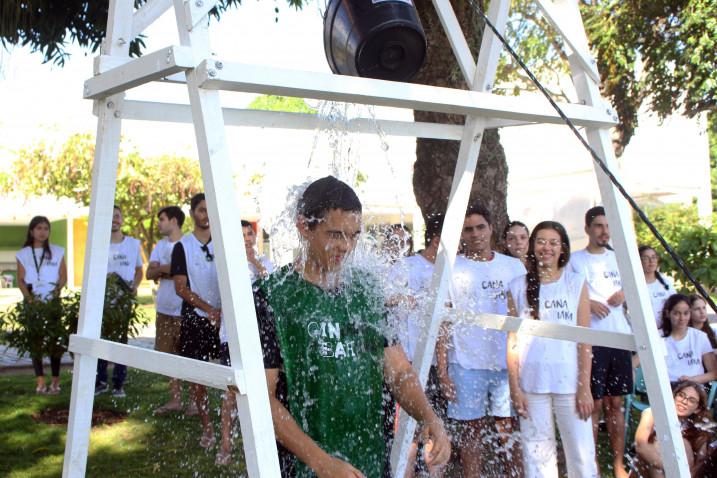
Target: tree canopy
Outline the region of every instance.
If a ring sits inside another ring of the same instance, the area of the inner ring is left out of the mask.
[[[142,243],[147,258],[157,240],[158,233],[156,223],[159,210],[168,205],[187,205],[191,196],[202,190],[201,175],[198,162],[194,159],[166,155],[154,158],[142,158],[136,150],[120,151],[115,201],[123,213],[125,232],[138,238]],[[11,170],[12,180],[0,185],[0,192],[8,193],[12,191],[32,195],[46,194],[74,199],[78,203],[86,206],[90,204],[91,188],[91,173],[95,142],[91,134],[74,134],[59,149],[40,143],[19,152]]]

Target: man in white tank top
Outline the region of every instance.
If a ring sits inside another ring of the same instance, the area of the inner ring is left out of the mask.
[[[122,233],[123,218],[121,210],[118,206],[114,206],[111,229],[110,249],[108,259],[108,275],[116,274],[131,287],[132,292],[135,296],[143,276],[143,263],[140,240],[127,236]],[[121,364],[114,364],[112,382],[113,382],[112,397],[121,398],[126,396],[123,386],[126,377],[127,367]],[[99,358],[98,362],[95,395],[108,391],[108,362]],[[126,342],[126,333],[124,341]]]
[[[155,350],[166,353],[179,354],[179,347],[182,299],[176,295],[170,269],[172,252],[175,245],[182,237],[182,226],[186,215],[177,205],[165,207],[158,212],[158,231],[164,236],[155,246],[150,256],[149,264],[146,274],[147,280],[152,280],[159,284],[156,294],[156,327]],[[154,410],[154,414],[158,415],[173,411],[182,411],[182,405],[181,401],[182,389],[181,380],[172,378],[170,382],[170,401]],[[196,409],[190,398],[190,403],[187,407],[187,415],[196,414]]]
[[[609,246],[610,233],[606,215],[603,207],[599,206],[587,210],[585,217],[585,231],[588,236],[589,242],[586,249],[572,253],[568,267],[586,278],[590,300],[591,328],[616,332],[628,333],[632,332],[623,309],[625,299],[615,255]],[[596,445],[600,413],[604,406],[607,426],[613,455],[614,473],[617,478],[627,478],[623,457],[625,441],[625,424],[623,408],[623,396],[632,392],[632,368],[631,355],[629,351],[604,347],[592,346],[593,357],[591,383],[592,392],[595,403],[593,414],[593,430]]]
[[[180,337],[180,355],[197,360],[207,361],[212,358],[218,358],[220,345],[218,332],[222,318],[221,301],[208,213],[204,193],[199,193],[192,198],[190,214],[194,222],[194,231],[186,235],[175,245],[172,253],[171,274],[174,282],[176,294],[182,298]],[[206,386],[192,383],[191,388],[203,429],[200,445],[206,449],[212,448],[216,441],[213,426],[209,417]]]

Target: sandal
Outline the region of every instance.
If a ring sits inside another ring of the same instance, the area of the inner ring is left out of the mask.
[[[49,389],[48,389],[46,393],[49,395],[56,395],[60,394],[61,390],[60,386],[58,385],[51,385]]]
[[[213,448],[216,443],[216,438],[212,435],[203,435],[200,440],[200,446],[206,450]]]
[[[169,404],[164,404],[153,411],[153,415],[157,416],[172,412],[177,412],[182,411],[182,409],[181,405],[173,406]]]
[[[233,462],[232,457],[232,453],[230,452],[225,453],[220,451],[216,454],[215,461],[215,465],[221,466],[225,466],[229,465]]]
[[[48,390],[46,386],[44,385],[42,386],[37,386],[35,392],[36,394],[40,395],[44,395],[48,394]]]

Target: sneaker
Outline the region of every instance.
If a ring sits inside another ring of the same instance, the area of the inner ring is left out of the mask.
[[[113,389],[111,395],[116,398],[125,398],[126,396],[126,394],[122,387],[118,389]]]
[[[95,387],[95,393],[94,391],[95,396],[99,395],[108,391],[109,389],[107,383],[103,382],[98,382]]]

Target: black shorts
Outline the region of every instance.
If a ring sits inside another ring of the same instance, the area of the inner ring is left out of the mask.
[[[226,366],[231,366],[231,363],[228,343],[221,343],[220,347],[219,358],[220,364]]]
[[[592,363],[591,386],[593,398],[597,400],[606,397],[626,395],[632,393],[633,385],[632,355],[630,351],[605,347],[593,346],[592,351],[593,356]]]
[[[207,361],[219,357],[220,343],[217,329],[211,324],[207,318],[200,316],[193,311],[186,313],[183,312],[181,320],[180,337],[180,354],[181,356],[198,360]]]

